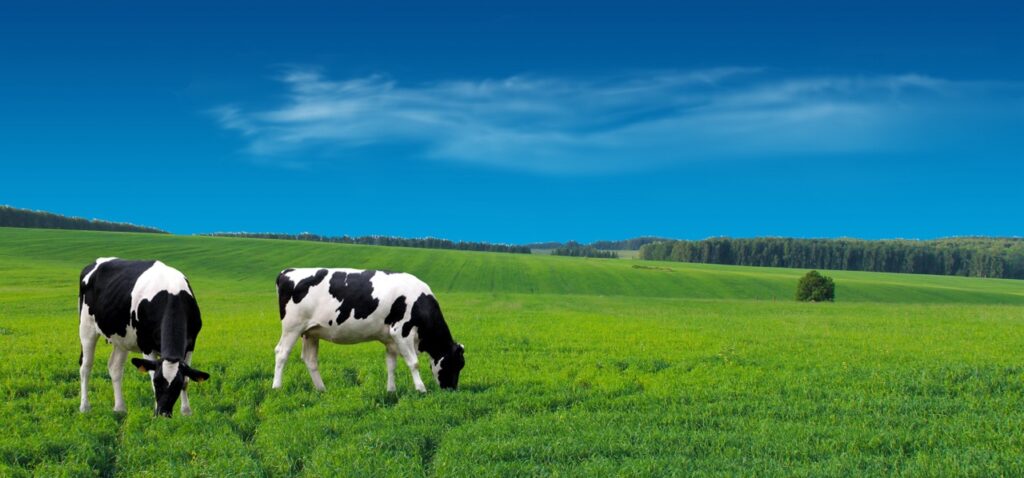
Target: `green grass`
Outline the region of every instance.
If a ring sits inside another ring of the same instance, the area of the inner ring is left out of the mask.
[[[375,247],[280,241],[85,232],[0,229],[0,424],[0,476],[478,476],[482,475],[769,476],[1019,476],[1024,474],[1024,283],[1016,281],[835,271],[837,304],[803,304],[792,301],[799,270]],[[467,346],[467,364],[458,391],[414,394],[407,371],[399,369],[397,398],[384,393],[384,349],[378,344],[321,347],[321,370],[329,391],[315,393],[296,349],[286,371],[284,390],[272,391],[273,348],[279,335],[273,279],[284,266],[339,266],[383,268],[413,272],[433,286],[457,339]],[[128,415],[114,415],[105,359],[111,347],[100,344],[90,386],[93,412],[78,414],[76,282],[80,268],[98,255],[160,259],[188,274],[203,310],[204,326],[193,362],[214,377],[191,388],[193,417],[154,418],[148,377],[128,370],[125,382]]]

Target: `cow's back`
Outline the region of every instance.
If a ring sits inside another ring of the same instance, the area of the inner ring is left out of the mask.
[[[101,332],[108,337],[115,335],[126,337],[131,318],[132,292],[140,276],[154,265],[155,261],[130,261],[113,258],[101,258],[83,269],[80,284],[80,304],[83,313],[93,316]]]
[[[341,342],[356,342],[386,336],[389,325],[408,317],[407,309],[421,294],[431,294],[429,286],[411,274],[375,270],[312,268],[300,269],[287,269],[278,276],[277,284],[281,318],[305,329],[321,328],[325,339]],[[396,307],[396,302],[400,303],[402,307]]]

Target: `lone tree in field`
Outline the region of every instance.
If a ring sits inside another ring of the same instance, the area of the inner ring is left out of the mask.
[[[796,298],[799,301],[809,301],[813,302],[830,301],[834,301],[835,293],[835,286],[833,280],[829,277],[821,275],[814,269],[803,276],[799,281],[797,289]]]

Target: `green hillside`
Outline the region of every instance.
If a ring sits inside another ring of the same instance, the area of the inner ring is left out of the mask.
[[[293,476],[1024,476],[1024,365],[1024,281],[832,271],[837,283],[837,303],[811,304],[792,300],[800,270],[396,248],[266,240],[0,228],[0,424],[0,477]],[[434,383],[425,359],[419,363],[430,392],[415,394],[407,369],[399,365],[397,395],[386,394],[384,352],[380,344],[321,345],[320,369],[328,391],[314,392],[297,346],[286,369],[283,390],[271,390],[273,350],[280,333],[273,278],[285,266],[373,267],[414,272],[433,286],[455,338],[466,345],[466,363],[457,392],[443,392]],[[127,369],[123,388],[129,412],[114,414],[106,360],[111,346],[100,343],[89,386],[92,412],[79,414],[77,283],[79,268],[98,256],[158,258],[188,274],[205,320],[192,363],[213,377],[188,389],[195,415],[155,418],[149,376]]]
[[[659,297],[671,298],[791,300],[797,280],[804,270],[664,262],[603,260],[537,255],[503,255],[490,253],[246,239],[0,228],[0,255],[8,268],[21,263],[35,267],[42,264],[75,272],[96,257],[107,256],[141,259],[159,259],[185,272],[195,281],[222,279],[234,287],[272,287],[277,273],[285,267],[322,266],[386,269],[413,273],[431,285],[435,292],[492,292]],[[833,271],[828,273],[837,280],[838,301],[988,303],[1024,304],[1024,281],[843,271]]]

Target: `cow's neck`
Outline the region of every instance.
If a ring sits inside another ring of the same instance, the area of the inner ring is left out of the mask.
[[[178,297],[171,296],[161,321],[160,332],[160,354],[162,359],[173,361],[180,361],[184,358],[187,339],[187,327],[188,321],[183,307]]]
[[[443,320],[440,324],[432,324],[435,326],[419,330],[419,350],[426,353],[436,362],[453,350],[455,343],[453,337]]]

